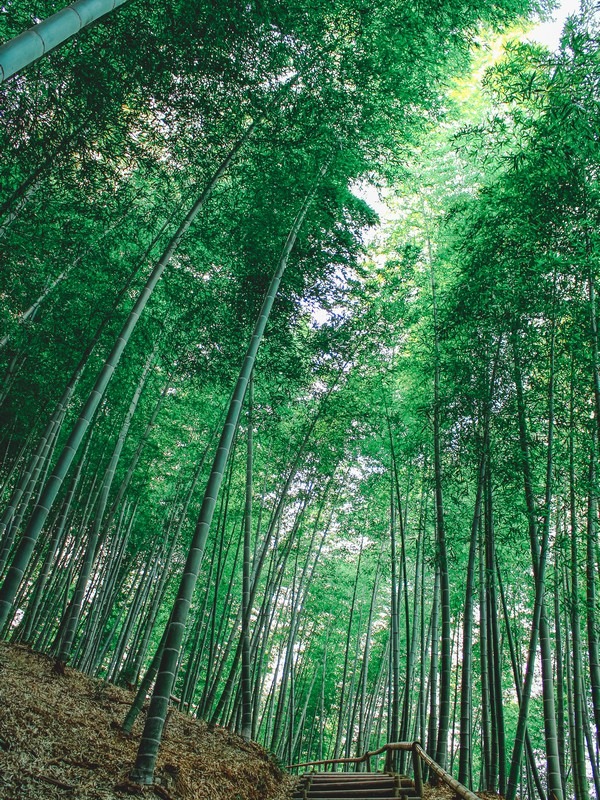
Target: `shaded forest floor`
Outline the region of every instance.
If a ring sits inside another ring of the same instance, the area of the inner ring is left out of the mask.
[[[450,787],[444,786],[432,787],[426,784],[424,787],[424,791],[423,800],[456,800],[457,796],[455,792]],[[502,796],[496,793],[475,791],[476,796],[484,800],[503,800]]]
[[[120,732],[119,727],[133,696],[129,691],[88,677],[68,668],[63,676],[54,673],[54,660],[23,647],[0,644],[0,799],[7,800],[121,800],[131,796],[136,787],[126,788],[127,774],[133,763],[141,731],[141,722],[138,718],[131,739]],[[172,710],[169,717],[156,773],[157,786],[143,788],[143,796],[168,800],[283,800],[290,796],[291,779],[285,777],[265,750],[220,728],[210,731],[205,724]]]
[[[53,659],[23,647],[0,643],[0,800],[123,800],[136,794],[166,800],[287,800],[297,779],[283,774],[266,751],[257,744],[244,742],[241,738],[220,727],[210,731],[205,723],[171,710],[156,772],[156,785],[142,788],[127,783],[127,774],[133,763],[140,736],[143,716],[137,721],[131,738],[120,731],[120,726],[134,693],[67,668],[64,676],[55,672]],[[425,800],[453,800],[454,794],[449,788],[425,786]],[[480,794],[490,800],[499,796]]]

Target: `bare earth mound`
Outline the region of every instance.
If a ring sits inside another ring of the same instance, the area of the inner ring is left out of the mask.
[[[220,728],[210,731],[205,723],[194,720],[174,710],[170,713],[158,763],[155,786],[142,788],[128,784],[127,775],[134,761],[141,730],[141,720],[137,721],[131,739],[122,734],[119,727],[133,696],[131,692],[90,678],[68,668],[63,676],[54,673],[54,660],[23,647],[0,644],[0,800],[122,800],[135,794],[172,800],[283,800],[290,796],[290,779],[283,774],[265,750]]]

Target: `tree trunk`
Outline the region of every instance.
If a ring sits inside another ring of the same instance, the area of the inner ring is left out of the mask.
[[[96,557],[99,539],[110,490],[128,431],[156,354],[156,347],[147,360],[134,393],[120,430],[110,461],[106,469],[92,526],[88,539],[84,561],[70,606],[69,617],[57,658],[60,663],[64,666],[69,660],[79,621],[84,596]]]
[[[475,583],[475,565],[478,533],[480,524],[481,512],[487,455],[487,430],[478,471],[476,497],[470,539],[466,581],[462,639],[462,658],[460,716],[460,745],[458,778],[459,782],[470,787],[472,783],[472,668],[473,650],[473,614]]]
[[[196,528],[175,603],[166,643],[135,765],[131,779],[143,784],[149,784],[153,782],[154,769],[164,726],[178,659],[192,596],[195,587],[218,494],[236,430],[245,393],[268,318],[292,249],[300,229],[317,189],[316,183],[305,200],[293,224],[262,307],[235,387],[209,479]],[[329,163],[328,161],[320,171],[320,178],[324,175]]]
[[[252,522],[253,468],[253,380],[251,374],[248,389],[247,439],[246,489],[244,521],[243,583],[242,594],[242,676],[241,680],[242,700],[242,736],[246,741],[250,740],[252,731],[252,703],[251,680],[250,643],[249,627],[250,623],[250,582]]]
[[[555,321],[553,313],[551,334],[548,394],[548,430],[544,519],[541,542],[538,546],[534,501],[529,469],[525,469],[525,486],[530,532],[532,536],[532,560],[535,578],[535,598],[525,677],[522,693],[507,790],[507,800],[515,800],[521,765],[529,704],[533,682],[538,640],[544,608],[545,578],[552,509],[553,485],[554,396],[555,370],[554,350],[555,344]],[[555,723],[552,731],[550,692],[554,689],[545,681],[547,689],[544,698],[544,716],[545,720],[549,793],[555,792],[556,800],[562,800],[562,790]],[[515,342],[515,371],[519,410],[519,422],[523,464],[528,463],[526,450],[522,443],[527,441],[521,381]],[[556,292],[556,275],[553,291]]]
[[[150,275],[98,376],[95,384],[65,445],[52,474],[33,513],[0,591],[0,628],[5,623],[40,532],[51,509],[74,457],[104,395],[109,382],[120,360],[122,354],[152,293],[179,244],[218,182],[235,156],[254,130],[256,123],[252,123],[224,159],[172,238]]]
[[[595,548],[597,540],[597,526],[598,514],[595,481],[595,454],[593,447],[590,458],[586,547],[586,608],[587,636],[591,694],[593,713],[596,735],[596,746],[600,749],[600,648],[598,643],[597,622],[596,591],[596,565]]]

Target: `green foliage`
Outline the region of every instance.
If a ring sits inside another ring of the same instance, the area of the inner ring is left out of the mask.
[[[98,490],[147,357],[157,351],[117,465],[74,652],[74,664],[105,677],[135,683],[150,661],[169,617],[228,400],[261,303],[296,211],[328,157],[334,157],[298,237],[255,367],[252,650],[254,658],[255,734],[287,762],[376,746],[386,739],[390,722],[390,592],[399,593],[401,682],[409,702],[408,735],[426,741],[431,669],[433,594],[439,559],[434,493],[434,413],[439,412],[453,644],[452,687],[460,685],[464,587],[480,459],[485,455],[489,481],[480,530],[493,543],[508,607],[508,621],[497,602],[505,733],[511,748],[519,716],[507,640],[513,635],[520,668],[526,657],[535,586],[529,540],[517,382],[521,380],[535,522],[540,527],[546,513],[550,356],[554,331],[555,391],[550,573],[563,615],[575,605],[586,616],[583,579],[576,599],[569,594],[570,536],[575,536],[583,570],[590,496],[589,465],[597,435],[597,332],[594,328],[600,210],[598,177],[599,47],[593,21],[577,17],[567,25],[559,53],[516,43],[489,69],[471,110],[465,111],[471,47],[484,24],[500,27],[532,9],[522,2],[336,3],[150,3],[136,0],[3,86],[0,128],[0,290],[2,391],[1,496],[7,507],[73,373],[83,367],[40,473],[17,503],[17,526],[2,539],[8,553],[149,271],[189,207],[251,119],[258,124],[179,247],[133,336],[40,540],[16,604],[12,636],[23,636],[29,614],[36,613],[31,641],[47,651],[60,631],[98,503]],[[233,670],[234,688],[218,719],[238,727],[236,646],[241,626],[241,537],[245,492],[245,428],[242,422],[208,542],[181,658],[176,694],[187,709],[211,718]],[[4,39],[54,10],[53,4],[13,2],[0,12]],[[367,245],[378,216],[358,194],[367,182],[385,188],[391,210],[375,240]],[[541,771],[546,746],[541,699],[536,687],[527,725]],[[485,768],[482,716],[474,713],[473,784]],[[390,494],[395,504],[399,585],[391,587]],[[473,664],[480,671],[482,637],[477,572]],[[471,707],[491,706],[477,673]],[[46,557],[51,568],[40,605],[35,608]],[[450,762],[457,753],[459,718],[450,729]],[[436,363],[440,370],[438,408],[433,387]],[[576,747],[566,733],[567,761]],[[572,499],[570,447],[576,483]],[[484,596],[492,577],[483,569]]]

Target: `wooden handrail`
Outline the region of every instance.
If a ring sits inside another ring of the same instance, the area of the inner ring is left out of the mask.
[[[300,763],[289,765],[286,769],[290,769],[309,766],[317,766],[329,764],[355,764],[362,763],[369,760],[373,757],[387,751],[400,750],[410,751],[412,748],[412,743],[389,743],[373,751],[368,751],[359,757],[345,757]]]
[[[362,756],[356,757],[337,758],[306,762],[289,765],[287,769],[293,769],[312,766],[321,766],[339,764],[358,764],[366,762],[369,768],[371,758],[386,752],[386,771],[391,771],[391,754],[396,751],[412,752],[412,756],[415,788],[421,798],[423,794],[423,785],[421,765],[422,760],[440,780],[452,789],[463,800],[480,800],[474,793],[458,781],[428,755],[419,742],[403,742],[389,743],[375,750],[365,752]]]

